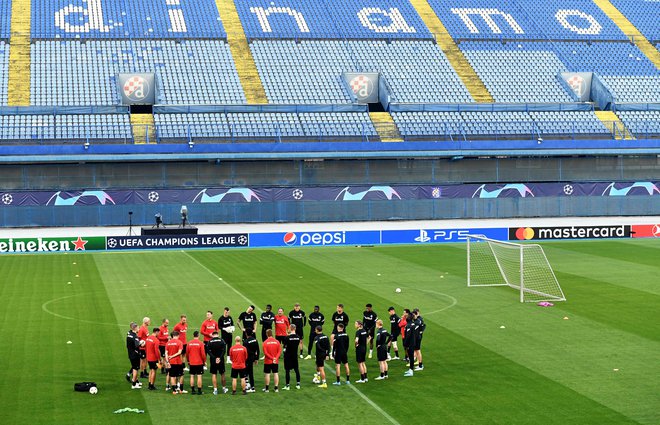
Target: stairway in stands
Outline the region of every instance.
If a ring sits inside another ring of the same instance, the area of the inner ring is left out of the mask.
[[[30,103],[30,79],[31,71],[30,66],[31,56],[30,52],[31,12],[31,0],[13,0],[12,5],[11,28],[10,49],[8,83],[8,106],[28,106]]]
[[[266,104],[268,101],[245,35],[234,1],[222,0],[216,0],[216,4],[223,24],[227,33],[227,39],[233,58],[248,104]]]
[[[595,111],[595,113],[598,118],[611,133],[616,140],[630,140],[635,139],[632,135],[630,131],[626,128],[624,124],[616,114],[612,111]]]
[[[439,46],[462,81],[467,88],[474,100],[480,103],[491,103],[495,101],[481,80],[447,30],[435,13],[427,0],[409,0],[416,10],[429,30],[433,33]]]
[[[156,143],[155,132],[154,117],[152,113],[130,113],[130,119],[134,143],[137,144]]]
[[[403,140],[397,126],[389,112],[370,112],[369,114],[372,122],[382,142],[402,142]]]
[[[593,0],[596,5],[619,27],[624,34],[632,37],[634,43],[651,61],[660,70],[660,53],[622,13],[608,0]]]

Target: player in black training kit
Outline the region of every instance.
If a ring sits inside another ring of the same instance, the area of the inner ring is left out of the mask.
[[[406,319],[407,323],[404,330],[404,335],[403,344],[406,350],[408,361],[409,359],[409,369],[403,375],[407,377],[413,376],[414,372],[414,353],[416,344],[417,334],[415,330],[414,318],[411,312]]]
[[[311,359],[311,355],[316,335],[315,330],[317,326],[323,326],[325,322],[325,316],[320,312],[320,308],[318,305],[314,307],[314,311],[309,315],[308,320],[310,327],[310,332],[308,344],[307,355],[304,359]]]
[[[218,324],[221,331],[220,335],[225,344],[228,350],[232,346],[233,342],[233,332],[230,332],[233,328],[235,326],[233,318],[230,315],[230,311],[229,307],[225,307],[223,314],[218,320]],[[228,355],[227,357],[227,363],[232,363]]]
[[[346,330],[349,322],[349,318],[347,314],[343,310],[344,307],[343,304],[338,304],[336,312],[332,314],[333,330],[330,337],[330,345],[332,348],[334,341],[334,336],[337,332],[337,325],[341,322]]]
[[[296,378],[296,389],[300,389],[300,376],[297,351],[302,339],[296,332],[297,328],[296,324],[290,324],[290,333],[286,338],[284,344],[284,356],[285,378],[286,382],[283,390],[290,390],[290,373],[292,369],[295,372]]]
[[[418,366],[413,370],[418,371],[424,370],[422,355],[421,350],[421,345],[423,337],[423,333],[426,326],[418,308],[413,309],[413,315],[414,319],[416,336],[415,355],[418,362]]]
[[[369,336],[369,353],[368,358],[372,359],[373,347],[373,342],[375,334],[375,324],[378,317],[376,313],[372,309],[372,304],[368,303],[365,307],[366,309],[363,313],[363,325]]]
[[[300,309],[300,304],[296,303],[293,310],[289,312],[289,318],[290,324],[296,324],[296,332],[300,339],[299,352],[300,358],[303,358],[303,349],[304,331],[304,327],[307,322],[307,317],[305,312]]]
[[[350,384],[350,368],[348,362],[348,358],[349,338],[342,323],[337,326],[337,332],[332,350],[335,363],[336,373],[336,382],[332,385],[341,385],[340,379],[341,367],[342,363],[345,367],[346,375],[346,384]]]
[[[266,330],[271,329],[272,331],[272,326],[275,319],[275,315],[272,311],[272,305],[268,304],[265,311],[260,314],[259,322],[262,326],[261,330],[261,334],[262,342],[266,340],[267,338],[266,334]]]
[[[140,368],[140,354],[139,350],[140,344],[140,340],[136,332],[138,328],[137,324],[135,322],[131,322],[129,331],[127,332],[126,345],[129,359],[132,367],[126,375],[126,379],[132,384],[132,389],[137,389],[141,388],[141,384],[138,380],[138,372]]]
[[[330,345],[327,336],[322,333],[322,326],[317,326],[315,330],[316,338],[315,337],[316,353],[316,364],[317,372],[315,375],[315,380],[318,379],[320,383],[319,388],[327,388],[326,378],[325,374],[324,365],[325,360],[327,359],[330,352]]]
[[[388,366],[387,362],[388,350],[390,343],[390,335],[388,331],[383,328],[383,323],[380,319],[376,321],[376,341],[377,357],[379,364],[380,372],[380,376],[374,379],[378,380],[388,379]]]
[[[247,381],[246,392],[250,392],[252,393],[256,392],[254,385],[254,368],[257,364],[260,356],[260,345],[257,340],[252,330],[250,328],[247,332],[247,338],[243,340],[243,344],[246,348],[248,352],[248,357],[246,361],[246,365],[245,372],[247,376]]]
[[[212,332],[212,339],[208,342],[207,347],[210,365],[210,372],[214,389],[212,394],[218,395],[217,374],[221,375],[222,392],[227,394],[228,390],[226,385],[224,357],[227,351],[227,346],[224,340],[219,337],[217,331]]]
[[[398,338],[400,334],[400,330],[399,326],[400,318],[396,313],[393,306],[388,309],[391,327],[390,333],[391,335],[391,344],[390,348],[393,347],[394,349],[395,355],[393,359],[399,359],[399,355],[397,343]],[[389,348],[388,349],[388,360],[390,359]]]
[[[355,382],[358,383],[364,383],[368,382],[367,372],[367,368],[365,363],[366,359],[367,343],[370,338],[367,331],[365,330],[361,321],[355,321],[355,328],[357,329],[355,339],[356,355],[356,359],[358,366],[361,378]]]
[[[246,339],[247,334],[246,331],[250,328],[256,336],[257,329],[257,318],[254,312],[255,307],[251,304],[246,310],[246,311],[241,313],[238,318],[239,326],[242,325],[241,327],[243,331],[243,339]]]

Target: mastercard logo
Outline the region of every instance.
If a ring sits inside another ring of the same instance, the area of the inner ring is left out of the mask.
[[[534,238],[535,234],[534,230],[532,228],[526,227],[528,228],[521,228],[523,227],[516,229],[515,235],[518,240],[530,240]]]

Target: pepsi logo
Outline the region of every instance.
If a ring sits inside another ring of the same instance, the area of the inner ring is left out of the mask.
[[[297,238],[296,234],[292,232],[289,232],[285,234],[283,240],[285,244],[290,246],[295,244],[297,240]]]

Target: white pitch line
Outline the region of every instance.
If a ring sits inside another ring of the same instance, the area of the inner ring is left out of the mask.
[[[231,285],[224,279],[220,280],[220,278],[217,274],[193,257],[186,251],[180,251],[196,262],[201,267],[214,276],[221,282],[230,289],[250,304],[255,306],[255,309],[260,313],[264,312],[259,307],[242,293]],[[401,425],[400,423],[386,412],[357,388],[352,383],[349,387],[378,412],[393,425]],[[334,373],[334,369],[327,365],[325,365],[326,370],[328,370]]]

